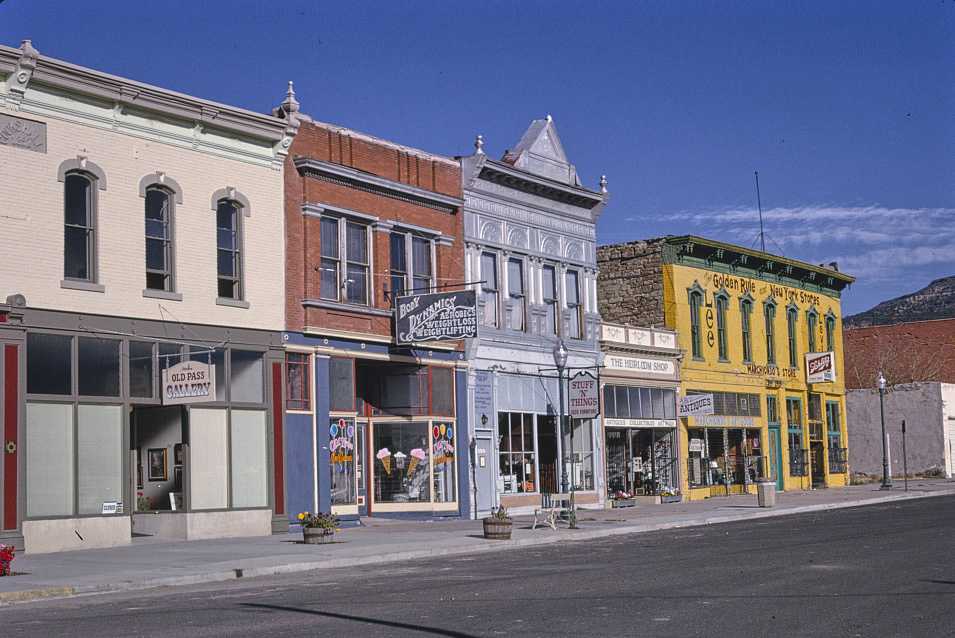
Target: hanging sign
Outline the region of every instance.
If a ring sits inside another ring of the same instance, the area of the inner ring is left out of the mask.
[[[162,402],[167,405],[205,402],[214,401],[216,396],[215,379],[215,366],[195,361],[185,361],[163,370]]]
[[[594,418],[600,413],[599,404],[599,385],[595,376],[585,371],[577,374],[570,379],[568,396],[569,406],[569,414],[571,418],[581,419]]]
[[[694,395],[682,396],[678,397],[679,401],[679,409],[678,416],[682,417],[702,415],[710,415],[714,414],[713,403],[713,394],[696,394]]]
[[[833,352],[823,352],[819,353],[807,353],[806,356],[807,383],[835,382],[836,377]]]
[[[397,297],[395,305],[396,331],[397,343],[402,344],[431,341],[453,340],[477,337],[476,295],[473,290],[447,293],[426,294]]]

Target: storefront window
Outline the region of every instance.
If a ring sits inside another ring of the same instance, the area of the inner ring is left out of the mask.
[[[431,462],[429,457],[428,423],[380,423],[374,425],[374,448],[375,454],[374,497],[377,502],[388,503],[428,502],[431,500],[429,483]]]
[[[350,505],[356,504],[356,429],[354,419],[332,418],[330,424],[329,433],[331,502],[333,506]]]
[[[454,429],[452,423],[436,423],[432,428],[432,445],[434,496],[435,502],[452,502],[456,500],[455,480],[454,443]]]
[[[262,410],[245,410],[233,409],[231,413],[231,453],[230,464],[232,484],[232,506],[237,508],[264,507],[268,505],[268,477],[266,412]]]
[[[286,353],[286,407],[290,410],[310,410],[310,394],[309,390],[310,378],[309,366],[310,362],[310,355],[301,353]]]
[[[337,411],[350,411],[355,410],[355,360],[351,358],[331,357],[329,361],[329,392],[330,410]]]
[[[223,509],[228,506],[228,484],[229,480],[227,438],[227,410],[223,408],[217,409],[204,408],[200,409],[193,408],[190,413],[191,483],[191,505],[194,510]]]
[[[231,391],[230,398],[232,402],[253,403],[262,403],[264,394],[264,356],[262,352],[245,351],[233,349],[230,351],[231,373]]]
[[[573,428],[573,445],[571,446],[569,437],[565,440],[566,449],[572,452],[570,471],[575,490],[594,490],[594,463],[592,429],[592,419],[568,419],[568,425]]]
[[[149,342],[130,341],[128,345],[129,351],[129,378],[130,396],[140,398],[152,398],[154,393],[153,382],[154,369],[153,358],[153,344]]]
[[[27,392],[33,394],[71,395],[72,391],[71,377],[72,369],[72,338],[68,336],[46,334],[28,333],[27,338]]]
[[[78,515],[102,514],[104,502],[124,502],[122,494],[123,461],[122,444],[122,406],[94,405],[81,405],[77,406],[77,435]]]
[[[78,394],[85,396],[95,396],[118,397],[120,393],[120,360],[119,356],[121,341],[113,340],[78,337]]]
[[[499,417],[498,432],[500,439],[500,468],[499,487],[502,494],[533,492],[537,490],[535,445],[534,436],[534,415],[523,413],[510,413],[500,412]]]
[[[40,403],[26,403],[26,467],[27,517],[52,516],[67,516],[73,514],[74,468],[73,405],[69,403],[44,404]]]

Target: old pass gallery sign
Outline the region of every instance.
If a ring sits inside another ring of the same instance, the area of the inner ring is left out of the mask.
[[[215,400],[215,366],[195,361],[185,361],[163,370],[163,387],[162,400],[165,405],[175,404],[194,403]]]
[[[397,343],[402,344],[431,341],[452,340],[477,337],[476,296],[474,290],[446,293],[413,295],[398,297],[396,301],[396,327]]]

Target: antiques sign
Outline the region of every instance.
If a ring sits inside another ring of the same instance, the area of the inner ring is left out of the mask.
[[[679,401],[678,416],[683,417],[702,415],[710,415],[714,414],[713,399],[713,395],[709,393],[707,394],[699,394],[683,396],[678,397]]]
[[[477,337],[476,295],[473,290],[447,293],[425,294],[404,296],[396,298],[396,335],[398,344],[408,344],[417,342],[451,340]]]
[[[215,366],[195,361],[185,361],[163,370],[162,402],[167,405],[214,401],[216,396],[215,379]]]

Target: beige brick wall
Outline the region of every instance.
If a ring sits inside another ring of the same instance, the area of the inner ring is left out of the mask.
[[[0,164],[3,168],[0,207],[0,302],[14,292],[25,295],[29,307],[86,313],[280,330],[284,323],[284,267],[283,182],[281,170],[180,147],[159,141],[126,135],[95,127],[0,108],[0,113],[46,123],[47,150],[46,154],[0,145]],[[66,160],[74,160],[81,154],[105,171],[107,188],[98,192],[97,248],[98,256],[98,283],[106,287],[104,293],[61,288],[63,273],[63,183],[56,180],[59,165]],[[145,297],[145,245],[144,198],[139,195],[140,180],[161,170],[182,188],[182,203],[175,206],[173,227],[175,292],[183,294],[181,301]],[[232,186],[250,201],[251,215],[243,218],[244,298],[251,306],[247,309],[217,305],[216,216],[211,204],[214,191]]]

